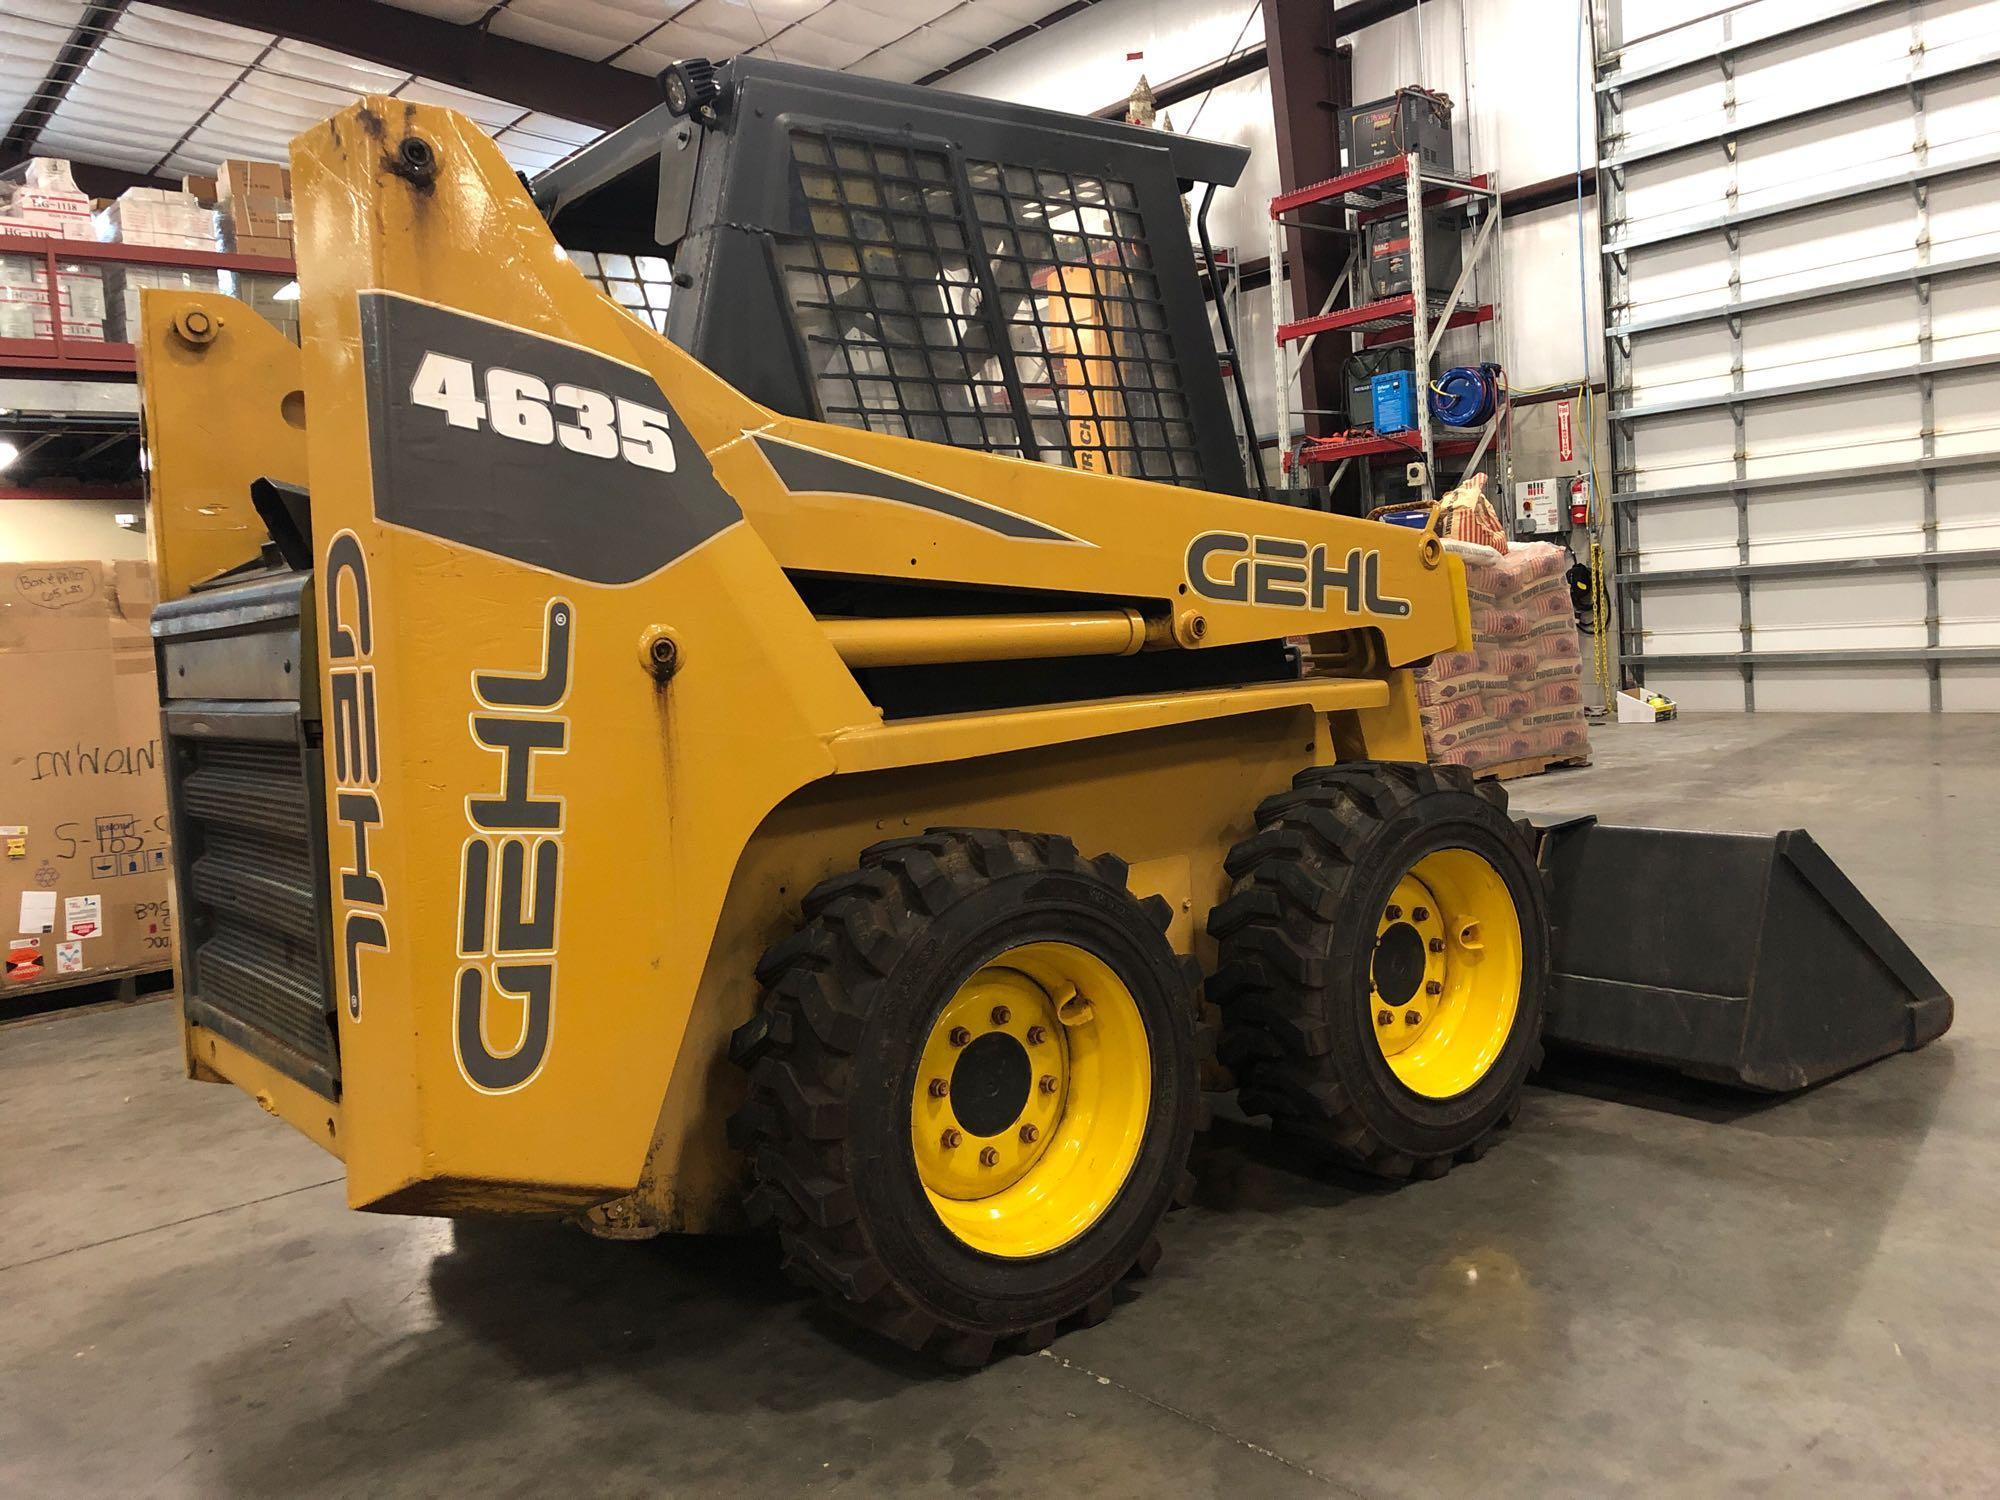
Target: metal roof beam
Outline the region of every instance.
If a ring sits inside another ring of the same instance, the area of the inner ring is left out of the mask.
[[[463,26],[370,0],[156,0],[165,8],[322,47],[523,107],[604,129],[616,128],[638,117],[660,101],[658,87],[646,74],[513,40],[477,26]]]
[[[0,171],[10,168],[30,156],[44,126],[59,107],[68,90],[126,7],[127,0],[98,0],[86,7],[43,79],[0,140]]]

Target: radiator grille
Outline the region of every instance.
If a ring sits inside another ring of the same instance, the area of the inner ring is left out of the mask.
[[[190,1004],[199,1019],[330,1097],[337,1091],[338,1065],[335,1025],[319,927],[323,899],[306,757],[314,752],[300,743],[187,740],[177,742],[177,806],[181,823],[191,967]]]

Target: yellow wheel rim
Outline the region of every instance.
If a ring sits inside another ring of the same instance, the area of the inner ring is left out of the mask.
[[[973,1249],[1004,1258],[1024,1258],[1055,1251],[1084,1233],[1107,1211],[1132,1172],[1144,1136],[1150,1101],[1151,1065],[1146,1027],[1130,991],[1109,966],[1083,949],[1060,943],[1034,943],[1007,950],[972,975],[941,1009],[924,1044],[911,1093],[911,1144],[919,1177],[931,1205],[948,1231]]]
[[[1518,1009],[1522,970],[1522,935],[1514,900],[1501,874],[1483,857],[1463,848],[1428,854],[1401,878],[1379,917],[1371,971],[1369,1024],[1390,1067],[1402,1085],[1427,1098],[1449,1098],[1472,1088],[1488,1073],[1506,1045]]]

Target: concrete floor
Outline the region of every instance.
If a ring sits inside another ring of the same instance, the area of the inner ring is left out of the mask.
[[[738,1242],[602,1243],[551,1225],[452,1225],[347,1213],[330,1160],[231,1090],[182,1082],[167,1004],[62,1016],[0,1030],[0,1494],[82,1494],[697,1493],[1234,1494],[1991,1493],[2000,1475],[2000,995],[2000,719],[1774,716],[1605,731],[1595,768],[1516,784],[1515,805],[1736,830],[1809,826],[1957,995],[1960,1022],[1944,1042],[1775,1105],[1625,1075],[1530,1089],[1520,1128],[1487,1158],[1440,1181],[1387,1192],[1302,1171],[1248,1126],[1223,1124],[1203,1165],[1201,1202],[1169,1225],[1166,1260],[1106,1324],[967,1377],[942,1376],[848,1332],[781,1281],[769,1248]]]

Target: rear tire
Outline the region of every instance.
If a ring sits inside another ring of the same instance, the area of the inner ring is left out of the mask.
[[[1550,947],[1545,892],[1528,840],[1506,819],[1504,790],[1456,767],[1360,762],[1301,772],[1290,792],[1269,798],[1258,808],[1259,833],[1236,846],[1227,862],[1234,892],[1209,917],[1220,958],[1207,992],[1222,1014],[1221,1061],[1235,1073],[1242,1107],[1337,1162],[1389,1179],[1442,1176],[1456,1162],[1476,1159],[1517,1115],[1524,1081],[1541,1056],[1540,1035]]]
[[[731,1058],[749,1070],[750,1092],[731,1129],[752,1164],[751,1218],[778,1225],[788,1272],[891,1340],[958,1365],[980,1365],[1002,1348],[1039,1349],[1064,1325],[1101,1320],[1120,1277],[1152,1269],[1160,1219],[1192,1186],[1186,1167],[1199,1104],[1193,972],[1166,943],[1167,903],[1127,892],[1124,862],[1107,855],[1086,862],[1067,838],[996,830],[946,829],[870,847],[857,870],[821,883],[804,898],[804,924],[759,963],[762,1007],[732,1038]]]

